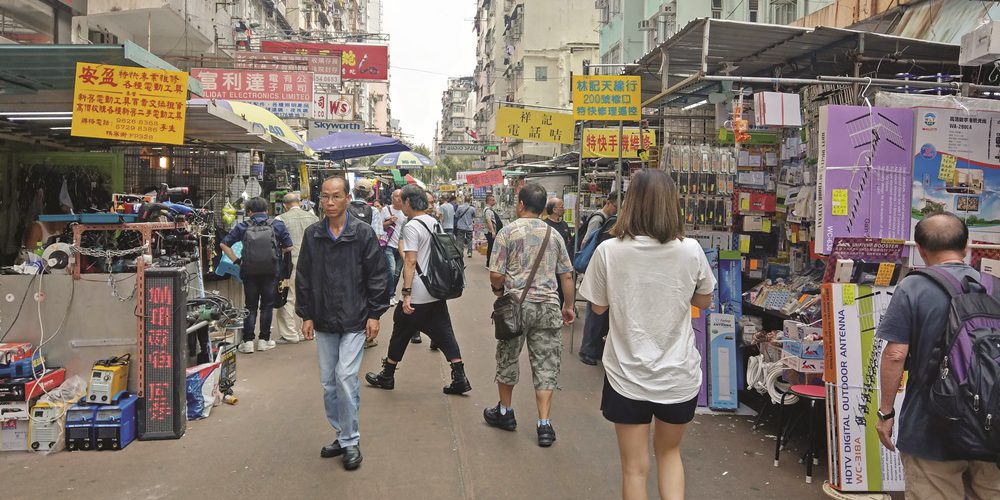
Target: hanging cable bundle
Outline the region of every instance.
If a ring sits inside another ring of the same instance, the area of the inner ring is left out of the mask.
[[[767,362],[763,360],[763,355],[749,357],[746,375],[748,389],[755,390],[761,394],[767,394],[774,404],[780,404],[782,396],[787,392],[791,384],[779,381],[785,369],[783,362]],[[785,398],[785,405],[792,405],[798,402],[798,396],[788,394]]]

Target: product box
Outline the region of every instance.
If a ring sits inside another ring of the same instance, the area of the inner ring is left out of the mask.
[[[820,156],[817,167],[816,234],[816,252],[827,255],[831,252],[835,238],[847,236],[863,236],[908,240],[910,233],[910,204],[905,201],[911,198],[912,187],[913,110],[905,109],[859,106],[828,105],[820,108],[819,149]]]
[[[902,491],[905,486],[902,466],[898,453],[890,452],[881,445],[876,430],[878,404],[880,397],[880,373],[879,366],[884,342],[875,337],[879,322],[891,299],[892,287],[875,287],[851,284],[824,284],[823,290],[824,331],[826,335],[825,355],[828,363],[824,378],[827,382],[828,446],[830,456],[830,484],[841,491]],[[905,383],[896,393],[896,410],[900,411]]]
[[[0,366],[4,365],[8,365],[16,361],[30,357],[33,352],[33,347],[31,343],[13,342],[0,342]]]
[[[29,422],[27,418],[21,419],[12,419],[0,420],[0,451],[28,451]]]
[[[29,418],[29,411],[37,399],[36,398],[29,401],[0,401],[0,420]]]
[[[824,369],[824,363],[822,359],[807,359],[801,358],[790,353],[790,352],[782,348],[782,354],[781,358],[784,365],[788,368],[795,371],[803,373],[822,373]]]
[[[815,341],[793,340],[788,339],[783,344],[783,350],[792,356],[808,360],[824,360],[824,346],[822,341]]]
[[[737,347],[736,336],[737,332],[736,317],[731,314],[712,313],[708,317],[708,337],[709,347],[708,351],[709,393],[708,406],[715,410],[734,410],[738,409]]]
[[[753,95],[755,124],[759,126],[802,127],[802,122],[800,96],[796,93],[763,92],[759,92]]]
[[[7,401],[21,402],[40,397],[46,391],[50,391],[61,385],[64,382],[66,373],[64,368],[47,369],[43,374],[39,375],[37,380],[33,377],[0,380],[0,402]]]

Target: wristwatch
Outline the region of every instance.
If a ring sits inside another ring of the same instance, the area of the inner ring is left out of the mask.
[[[880,420],[885,421],[893,419],[895,416],[895,410],[894,408],[887,414],[885,414],[880,410],[877,411],[877,415]]]

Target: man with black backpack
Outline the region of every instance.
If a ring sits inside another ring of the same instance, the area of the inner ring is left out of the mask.
[[[914,233],[918,253],[929,267],[912,272],[897,286],[877,332],[878,339],[886,342],[880,361],[880,394],[876,426],[881,443],[889,450],[899,449],[904,467],[907,499],[975,499],[1000,498],[1000,436],[997,426],[1000,421],[1000,341],[1000,286],[992,276],[982,275],[964,262],[968,241],[968,228],[962,220],[950,213],[938,213],[925,218],[917,224]],[[904,398],[898,420],[898,439],[894,445],[892,438],[896,414],[894,403],[903,377],[904,367],[909,371]]]
[[[499,214],[495,208],[496,202],[495,196],[491,194],[486,197],[486,203],[487,207],[484,212],[484,217],[486,229],[487,250],[486,261],[486,267],[489,268],[495,239],[498,232],[503,228],[503,224]]]
[[[402,302],[396,306],[393,319],[393,329],[389,344],[387,357],[383,359],[381,373],[368,372],[364,379],[374,387],[390,390],[394,388],[394,374],[412,338],[420,332],[427,334],[451,364],[451,384],[442,389],[445,394],[458,395],[470,391],[471,386],[466,376],[458,342],[455,337],[446,300],[460,296],[464,287],[464,268],[461,254],[452,237],[443,231],[437,221],[425,212],[428,207],[428,199],[424,190],[415,184],[402,188],[403,211],[409,220],[403,230],[402,248],[404,253]]]
[[[256,345],[256,351],[272,350],[277,344],[270,339],[277,280],[290,277],[290,269],[283,269],[284,253],[292,252],[293,242],[285,226],[281,221],[267,218],[268,201],[256,196],[245,203],[246,221],[238,223],[221,242],[220,248],[240,269],[240,276],[243,282],[245,302],[249,315],[245,318],[241,344],[237,348],[241,353],[254,353],[254,344],[258,307],[260,311],[260,335]],[[239,242],[242,246],[241,255],[237,257],[231,246]]]
[[[583,258],[589,258],[597,244],[610,237],[609,232],[615,221],[618,208],[616,198],[610,195],[603,208],[590,216],[586,225],[587,230],[580,242],[580,246],[577,253],[574,257],[574,263]],[[599,314],[595,313],[588,303],[587,315],[583,330],[583,336],[579,353],[579,359],[585,364],[593,366],[597,365],[603,354],[605,339],[609,332],[609,313]],[[576,266],[578,271],[585,270],[586,266],[581,267]],[[591,243],[591,238],[597,238]],[[588,246],[590,253],[587,252]]]

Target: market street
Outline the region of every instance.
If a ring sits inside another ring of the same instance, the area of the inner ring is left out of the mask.
[[[482,408],[496,404],[497,394],[493,379],[495,343],[489,317],[491,299],[483,257],[476,255],[468,265],[469,285],[463,297],[449,303],[474,390],[466,397],[445,396],[440,389],[448,381],[448,368],[438,353],[428,351],[428,342],[410,346],[398,372],[395,391],[385,391],[361,385],[361,447],[366,460],[356,473],[345,472],[339,459],[320,459],[319,449],[335,437],[324,416],[314,342],[309,342],[238,357],[237,406],[217,406],[207,420],[189,422],[186,435],[178,440],[136,442],[119,452],[61,452],[50,455],[0,453],[0,468],[5,498],[29,498],[44,490],[50,494],[71,494],[75,498],[274,498],[553,499],[605,499],[619,497],[620,472],[614,430],[599,412],[602,369],[583,365],[565,348],[560,386],[554,400],[553,421],[559,440],[549,449],[538,448],[533,427],[535,409],[526,352],[521,357],[522,383],[515,391],[514,404],[521,417],[521,427],[511,433],[487,427],[482,418]],[[793,440],[778,469],[772,467],[774,424],[754,433],[750,431],[752,417],[698,415],[688,430],[684,450],[688,498],[767,499],[771,498],[824,499],[820,488],[804,483],[803,467],[797,463],[801,443]],[[392,328],[391,312],[383,317],[380,345],[367,351],[361,372],[377,370]],[[655,496],[655,474],[649,484],[650,496]],[[578,346],[581,325],[577,325],[576,340]]]

